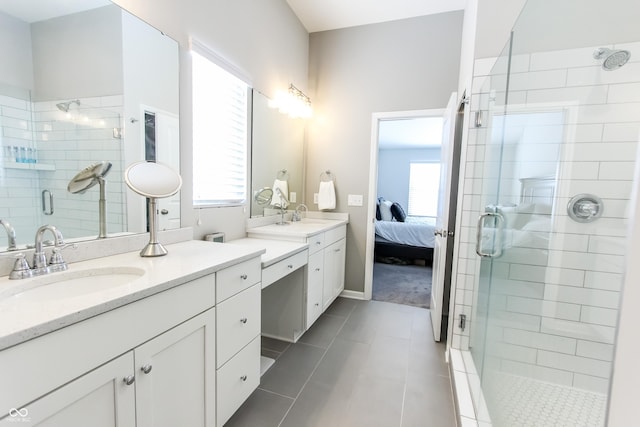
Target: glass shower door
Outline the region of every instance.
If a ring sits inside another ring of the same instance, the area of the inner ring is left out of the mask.
[[[604,27],[595,1],[566,0],[562,7],[574,7],[583,19],[556,21],[558,2],[540,0],[528,2],[514,29],[511,45],[491,72],[491,81],[504,82],[504,98],[496,83],[488,89],[482,158],[482,194],[478,199],[480,215],[486,215],[479,225],[478,238],[480,252],[470,346],[485,400],[475,403],[481,419],[497,426],[556,425],[604,425],[615,340],[631,196],[640,123],[640,29],[620,28],[624,22]],[[593,56],[602,47],[621,57],[625,51],[634,53],[625,65],[608,68],[607,59]],[[616,0],[608,6],[622,14],[640,14],[628,1]],[[500,67],[501,60],[508,64],[506,73]]]

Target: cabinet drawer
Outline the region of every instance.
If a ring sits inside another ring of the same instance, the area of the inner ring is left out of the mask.
[[[278,262],[266,268],[262,272],[262,288],[264,288],[297,269],[307,264],[308,254],[308,250],[304,250]]]
[[[315,235],[308,238],[309,250],[309,254],[315,253],[316,252],[320,250],[324,247],[324,241],[325,237],[324,233],[320,233],[320,234]]]
[[[337,241],[346,237],[346,225],[342,225],[340,226],[329,230],[324,233],[324,243],[325,247]]]
[[[260,379],[260,337],[258,336],[222,367],[217,372],[217,426],[222,426],[233,414],[259,385]]]
[[[216,273],[216,304],[261,281],[261,268],[260,257],[255,258],[224,269]]]
[[[257,336],[260,336],[261,312],[261,286],[257,284],[224,301],[216,307],[217,324],[216,366],[219,368],[241,349]]]

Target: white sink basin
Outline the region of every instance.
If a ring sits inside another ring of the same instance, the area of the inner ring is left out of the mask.
[[[119,287],[130,283],[146,274],[144,269],[132,267],[105,267],[83,270],[70,270],[62,272],[57,272],[29,279],[16,280],[14,284],[0,293],[0,304],[26,302],[38,302],[57,301],[70,298],[79,297]]]
[[[328,220],[311,218],[304,218],[297,222],[292,223],[295,224],[330,224],[332,220]]]

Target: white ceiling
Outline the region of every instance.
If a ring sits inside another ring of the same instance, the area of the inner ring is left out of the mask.
[[[389,21],[465,9],[466,0],[318,0],[287,0],[287,2],[309,32],[315,32],[348,27]],[[0,0],[0,10],[30,23],[106,5],[112,3],[108,0],[68,0],[62,1],[40,0]]]
[[[309,33],[315,32],[362,25],[389,21],[464,9],[467,0],[286,0]]]
[[[28,23],[36,22],[72,13],[88,10],[107,5],[112,4],[110,0],[68,0],[62,1],[40,0],[22,0],[18,1],[12,0],[0,0],[0,10],[21,20]]]
[[[420,118],[386,120],[380,120],[378,132],[379,149],[409,149],[416,148],[437,147],[441,146],[442,130],[442,117],[420,117]]]

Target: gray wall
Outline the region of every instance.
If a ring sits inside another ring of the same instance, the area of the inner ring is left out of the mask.
[[[408,206],[410,167],[410,163],[413,161],[440,162],[440,148],[423,148],[421,149],[383,149],[379,151],[378,162],[378,166],[377,195],[383,197],[387,200],[398,202],[408,214]]]
[[[244,72],[251,80],[252,86],[270,97],[274,97],[277,90],[286,90],[290,82],[303,90],[307,91],[309,38],[307,32],[284,0],[236,1],[212,0],[187,0],[178,2],[170,0],[117,0],[115,2],[178,41],[180,48],[180,112],[181,170],[183,181],[181,208],[182,226],[194,226],[194,238],[200,238],[211,231],[225,231],[228,238],[245,237],[245,220],[249,214],[249,205],[236,207],[193,210],[192,204],[192,149],[191,64],[189,52],[189,37],[192,36]]]
[[[329,168],[335,176],[338,212],[348,212],[350,216],[347,239],[347,253],[346,290],[364,291],[366,228],[367,210],[376,200],[368,200],[369,157],[371,150],[372,113],[441,108],[445,107],[451,92],[457,90],[463,11],[422,17],[310,34],[309,83],[314,110],[314,116],[307,129],[308,144],[307,165],[307,204],[314,209],[312,194],[318,191],[320,173]],[[364,207],[347,207],[347,194],[360,194],[364,196]]]
[[[123,87],[122,60],[122,33],[120,9],[112,5],[101,8],[35,23],[31,25],[34,66],[34,101],[55,100],[67,97],[74,98],[122,94]]]
[[[0,51],[4,55],[0,63],[0,82],[20,88],[33,89],[33,64],[31,52],[31,39],[30,26],[26,23],[15,18],[0,12]]]

